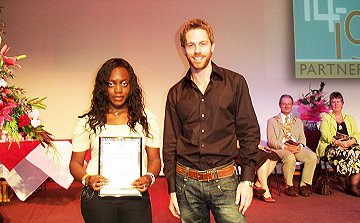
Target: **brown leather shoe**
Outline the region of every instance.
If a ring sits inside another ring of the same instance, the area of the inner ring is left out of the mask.
[[[285,189],[285,194],[289,196],[295,197],[298,196],[297,192],[295,191],[294,186],[286,186]]]
[[[349,194],[353,196],[360,197],[360,191],[357,186],[358,185],[354,186],[356,185],[352,185],[349,190]]]
[[[299,189],[299,193],[300,195],[305,197],[309,197],[311,192],[308,190],[307,186],[303,185],[305,186],[301,186]]]

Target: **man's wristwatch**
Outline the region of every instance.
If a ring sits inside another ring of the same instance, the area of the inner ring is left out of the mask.
[[[253,187],[254,183],[255,182],[247,181],[240,181],[240,183],[244,183],[244,184],[249,186],[252,187]]]

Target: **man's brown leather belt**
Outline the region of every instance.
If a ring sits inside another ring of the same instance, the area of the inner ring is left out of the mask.
[[[234,167],[233,163],[230,164],[223,167],[200,171],[194,169],[188,168],[187,176],[190,178],[195,179],[199,181],[207,181],[214,180],[216,175],[215,174],[217,171],[217,177],[219,178],[223,178],[231,176],[234,174]],[[186,167],[178,163],[177,162],[176,171],[177,173],[184,176],[186,175]]]

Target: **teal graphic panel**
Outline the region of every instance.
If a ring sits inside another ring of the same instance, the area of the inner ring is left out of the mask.
[[[296,78],[360,78],[360,0],[293,0],[294,29],[295,51],[295,68]]]

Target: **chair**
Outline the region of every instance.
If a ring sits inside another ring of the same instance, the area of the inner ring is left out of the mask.
[[[299,182],[298,187],[300,187],[301,180],[302,176],[302,172],[304,167],[304,164],[302,162],[298,161],[296,162],[296,166],[300,166],[300,168],[299,169],[295,169],[294,175],[299,175]],[[274,173],[276,178],[278,193],[279,197],[281,193],[280,187],[280,183],[278,174],[277,167],[280,164],[282,164],[282,162],[280,159],[279,161],[276,165],[275,170],[274,168]],[[272,182],[269,182],[270,184],[269,184],[271,188],[271,183]],[[311,187],[311,193],[312,191],[312,185]]]
[[[278,194],[279,197],[281,193],[280,188],[280,183],[278,174],[277,169],[277,163],[276,166],[274,170],[275,175],[276,179]],[[272,194],[272,186],[271,181],[269,176],[268,180],[268,184],[270,189],[270,193]]]

